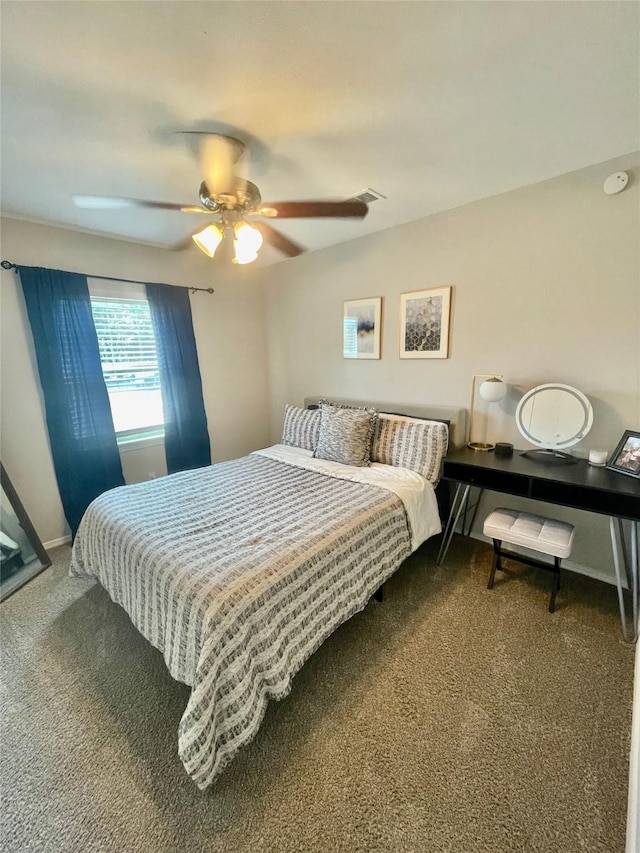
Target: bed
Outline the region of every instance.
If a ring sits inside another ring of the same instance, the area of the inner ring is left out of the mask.
[[[69,574],[97,579],[116,603],[122,606],[143,636],[162,653],[172,678],[191,686],[191,695],[178,730],[178,753],[188,774],[201,789],[209,786],[257,731],[269,699],[282,699],[290,690],[293,678],[308,658],[337,627],[365,606],[371,597],[418,545],[441,530],[433,481],[409,468],[377,462],[358,466],[316,456],[312,438],[299,438],[300,429],[278,444],[242,458],[111,490],[97,498],[85,512],[74,542]],[[430,471],[441,463],[430,457]]]

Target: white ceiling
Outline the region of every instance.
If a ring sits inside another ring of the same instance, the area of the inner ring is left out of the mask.
[[[277,228],[311,250],[328,246],[590,165],[640,148],[638,2],[272,2],[1,2],[2,209],[7,215],[171,248],[201,222],[190,215],[152,210],[94,211],[74,208],[72,195],[111,195],[187,203],[195,203],[202,175],[194,153],[178,130],[230,131],[249,143],[241,172],[259,185],[264,200],[349,197],[369,186],[388,197],[373,204],[366,220],[281,220]],[[283,258],[271,249],[261,253],[262,264]]]

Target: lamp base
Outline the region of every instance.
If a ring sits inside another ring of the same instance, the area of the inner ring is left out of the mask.
[[[475,451],[489,451],[494,450],[495,444],[490,443],[478,442],[469,442],[467,445],[469,448]]]
[[[578,459],[570,454],[553,449],[544,449],[540,448],[526,451],[520,454],[523,457],[542,464],[553,465],[568,465],[577,464]]]

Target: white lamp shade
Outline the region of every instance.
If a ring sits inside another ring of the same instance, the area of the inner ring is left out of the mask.
[[[218,226],[213,224],[208,226],[200,232],[192,235],[192,239],[201,250],[210,257],[214,256],[215,252],[223,237],[223,230]]]
[[[234,242],[235,252],[234,262],[240,264],[245,264],[254,261],[257,257],[257,251],[261,247],[263,240],[262,234],[257,229],[250,226],[246,223],[241,222],[235,226],[235,238]]]
[[[507,390],[506,384],[500,379],[495,376],[484,381],[479,388],[479,393],[482,398],[489,402],[497,402],[501,400],[505,397]]]

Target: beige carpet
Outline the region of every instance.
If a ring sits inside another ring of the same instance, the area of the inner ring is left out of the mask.
[[[499,576],[494,591],[485,590],[491,551],[483,544],[455,538],[445,567],[434,567],[438,541],[426,544],[390,581],[384,605],[374,602],[335,633],[302,669],[287,700],[271,705],[258,735],[211,790],[200,792],[185,774],[176,754],[176,731],[189,691],[169,678],[160,655],[147,644],[99,586],[66,576],[69,548],[56,549],[55,565],[2,605],[2,849],[7,851],[157,853],[220,851],[255,853],[384,851],[422,853],[505,853],[509,851],[612,852],[624,850],[627,780],[634,650],[621,641],[614,588],[567,573],[556,614],[547,614],[547,575],[527,569],[525,579]]]

